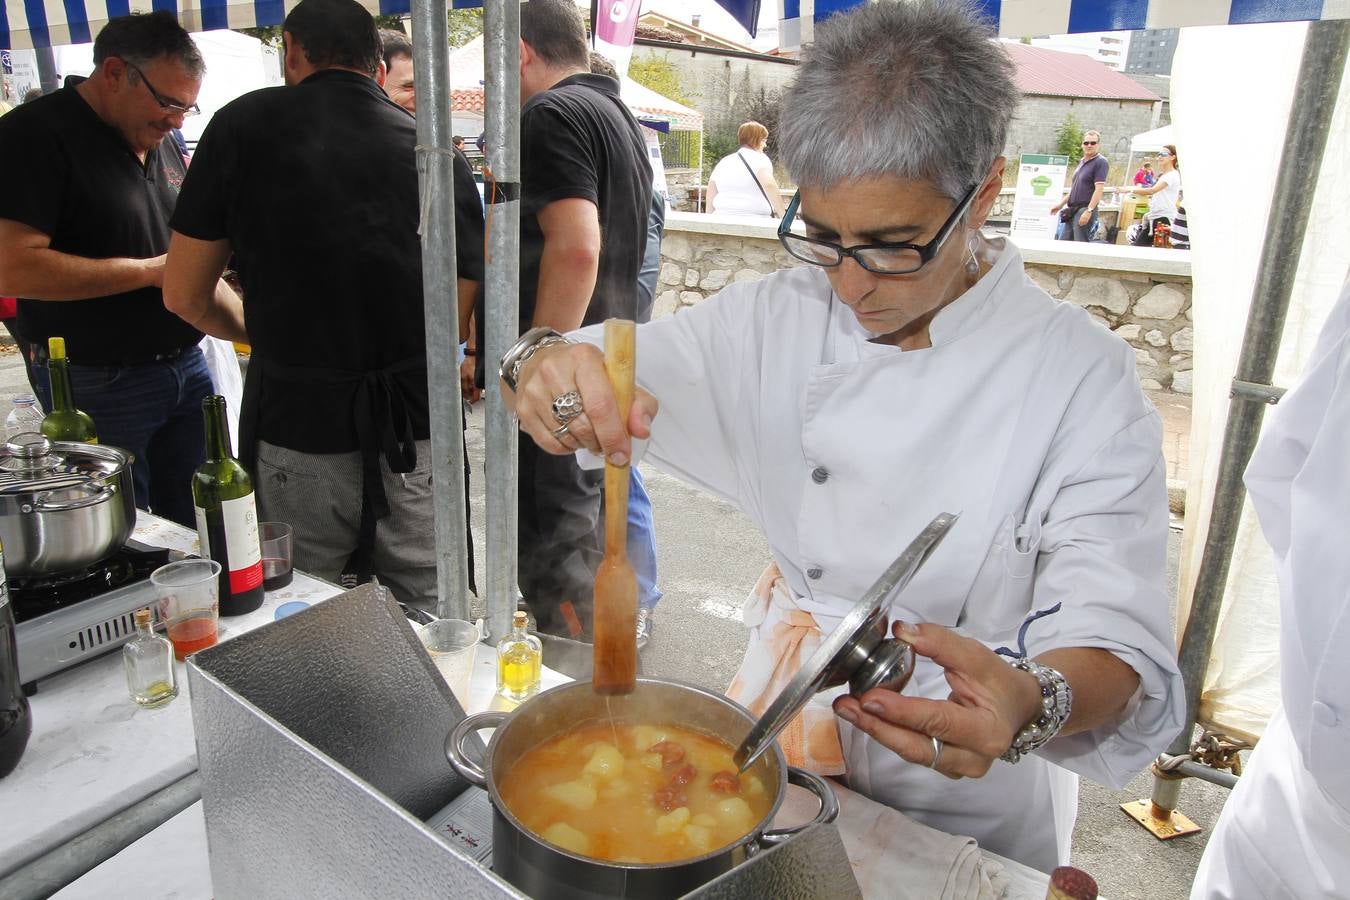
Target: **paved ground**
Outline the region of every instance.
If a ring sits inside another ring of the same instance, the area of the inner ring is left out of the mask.
[[[738,618],[741,601],[769,558],[763,538],[738,511],[667,476],[644,468],[656,515],[661,581],[666,596],[659,607],[655,637],[642,658],[646,672],[678,679],[721,690],[729,682],[743,651],[746,636]],[[1125,817],[1117,804],[1149,795],[1151,779],[1141,775],[1122,792],[1083,782],[1073,861],[1096,877],[1104,895],[1114,900],[1184,898],[1204,843],[1204,834],[1162,844]],[[1164,416],[1169,480],[1185,480],[1190,399],[1163,393],[1152,397]],[[1191,783],[1183,791],[1182,810],[1205,827],[1213,823],[1227,792],[1202,783]],[[482,408],[471,415],[469,444],[473,473],[473,504],[480,555],[482,536]],[[0,346],[0,399],[28,390],[16,352]],[[1174,531],[1169,544],[1169,579],[1174,594],[1181,533]]]

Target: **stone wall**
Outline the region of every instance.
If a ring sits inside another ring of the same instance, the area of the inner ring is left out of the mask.
[[[795,61],[769,57],[752,58],[720,55],[714,49],[688,45],[689,49],[651,46],[638,42],[634,47],[634,59],[653,58],[668,61],[680,74],[681,87],[691,106],[703,113],[705,134],[736,128],[741,122],[736,111],[750,93],[757,93],[761,88],[770,96],[777,95],[796,73]]]
[[[1008,132],[1005,153],[1011,163],[1016,163],[1020,154],[1054,152],[1057,145],[1056,131],[1071,114],[1083,130],[1095,129],[1101,133],[1102,143],[1100,149],[1112,165],[1107,184],[1120,184],[1129,152],[1129,139],[1154,127],[1154,102],[1143,100],[1116,100],[1037,95],[1023,96]]]
[[[1163,272],[1102,268],[1084,264],[1083,253],[1119,253],[1134,269],[1150,268],[1139,261],[1155,258],[1134,253],[1131,248],[1103,248],[1086,251],[1070,243],[1065,250],[1043,244],[1033,251],[1024,249],[1027,273],[1053,297],[1086,307],[1094,319],[1129,343],[1135,349],[1137,369],[1143,388],[1190,394],[1192,362],[1191,279],[1180,262],[1183,251],[1157,251],[1167,263],[1154,266]],[[785,252],[774,236],[774,226],[720,217],[672,213],[662,244],[662,261],[653,316],[671,315],[734,283],[756,280],[779,269],[803,264]]]

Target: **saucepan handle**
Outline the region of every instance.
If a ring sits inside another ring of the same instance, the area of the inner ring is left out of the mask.
[[[43,494],[33,506],[34,512],[59,512],[87,508],[112,499],[117,494],[117,486],[113,484],[102,484],[99,488],[84,496],[70,500],[58,501],[47,500],[48,494]]]
[[[502,711],[487,711],[467,716],[454,726],[446,739],[445,749],[448,760],[457,773],[470,782],[480,787],[486,787],[487,779],[484,769],[469,757],[463,745],[469,735],[485,729],[498,727],[507,717],[509,713]]]
[[[838,802],[832,789],[825,779],[813,773],[794,767],[788,766],[787,771],[787,779],[789,783],[807,789],[820,800],[820,808],[816,816],[809,821],[795,826],[767,830],[759,837],[762,846],[773,846],[785,841],[811,826],[833,822],[837,818],[839,810]]]

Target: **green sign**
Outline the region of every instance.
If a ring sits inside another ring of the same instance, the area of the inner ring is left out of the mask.
[[[1021,154],[1021,165],[1057,165],[1066,166],[1070,163],[1068,156],[1062,155],[1036,154]]]

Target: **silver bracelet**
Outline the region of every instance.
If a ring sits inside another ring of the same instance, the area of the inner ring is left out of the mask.
[[[1072,704],[1072,689],[1063,675],[1056,669],[1041,665],[1027,658],[1011,660],[1013,667],[1029,673],[1037,679],[1041,695],[1041,714],[1020,730],[1009,748],[1000,758],[1010,763],[1016,763],[1024,756],[1037,750],[1051,740],[1060,730],[1071,714]]]
[[[499,370],[500,377],[514,393],[517,389],[518,376],[525,363],[543,348],[557,344],[569,344],[573,342],[549,327],[541,326],[530,329],[503,354]]]

